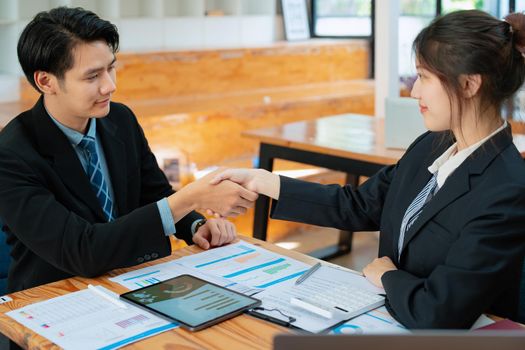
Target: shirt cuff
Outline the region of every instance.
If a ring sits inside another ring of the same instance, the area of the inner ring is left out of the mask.
[[[174,220],[168,202],[167,198],[164,198],[156,202],[158,207],[165,235],[168,236],[172,235],[176,233],[176,229]]]

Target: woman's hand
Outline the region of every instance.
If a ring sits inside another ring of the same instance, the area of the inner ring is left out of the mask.
[[[380,288],[384,288],[383,287],[381,279],[384,273],[390,271],[397,270],[397,268],[394,264],[389,257],[384,256],[384,257],[374,259],[374,260],[363,269],[363,273],[365,276],[371,283]]]
[[[229,180],[238,184],[242,186],[248,190],[253,192],[260,193],[258,187],[260,187],[256,180],[257,173],[258,169],[228,169],[221,172],[214,176],[209,184],[216,185],[225,180]]]
[[[213,185],[217,185],[226,180],[234,182],[240,185],[249,191],[265,195],[274,199],[278,199],[280,190],[280,180],[278,175],[272,173],[262,169],[227,169],[214,176],[210,183]]]

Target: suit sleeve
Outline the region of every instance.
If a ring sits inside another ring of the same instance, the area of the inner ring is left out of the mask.
[[[350,185],[341,186],[337,185],[325,185],[292,179],[280,176],[280,193],[278,201],[273,201],[271,212],[271,218],[298,222],[353,231],[374,231],[379,230],[384,203],[391,183],[394,178],[398,168],[403,165],[407,156],[418,143],[431,133],[426,131],[412,143],[397,164],[384,167],[360,186],[356,188]]]
[[[25,161],[7,150],[1,149],[0,154],[0,215],[10,229],[27,248],[55,267],[74,275],[89,277],[96,276],[116,268],[132,266],[142,262],[145,255],[156,254],[159,258],[171,254],[169,240],[164,234],[156,203],[151,203],[137,209],[109,223],[90,223],[59,202],[53,193],[48,190],[50,179],[44,177],[38,169],[34,169]],[[38,166],[43,166],[41,162]]]
[[[388,297],[388,305],[397,319],[410,328],[469,328],[480,315],[487,310],[503,294],[504,290],[519,273],[522,263],[524,247],[523,214],[525,210],[524,188],[509,185],[506,189],[488,189],[487,197],[495,199],[490,203],[486,204],[464,227],[449,251],[444,264],[437,266],[427,278],[419,278],[405,271],[398,270],[385,273],[381,279]]]
[[[156,159],[150,148],[143,131],[131,110],[127,110],[133,115],[136,126],[140,133],[141,143],[141,174],[142,178],[141,201],[141,205],[149,204],[169,196],[174,192],[165,175],[159,167]],[[193,244],[191,230],[192,223],[196,220],[204,218],[199,212],[192,211],[175,224],[176,232],[175,237],[182,239],[189,245]]]
[[[281,176],[279,200],[273,202],[271,214],[272,218],[299,222],[322,226],[354,231],[379,230],[383,205],[390,184],[395,174],[397,165],[392,165],[383,168],[359,187],[355,188],[350,185],[325,185],[287,178]]]

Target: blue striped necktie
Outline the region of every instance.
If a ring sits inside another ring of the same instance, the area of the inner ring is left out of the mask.
[[[421,191],[416,197],[407,209],[404,215],[401,226],[399,239],[398,244],[398,261],[399,261],[401,254],[403,246],[405,233],[406,233],[417,219],[421,213],[425,205],[429,202],[433,195],[437,186],[437,171]]]
[[[109,193],[108,187],[102,171],[101,164],[97,153],[95,139],[90,136],[84,136],[82,140],[77,146],[81,148],[86,152],[88,160],[87,174],[90,180],[91,186],[97,197],[103,211],[108,221],[109,222],[114,220],[114,212],[113,203]]]

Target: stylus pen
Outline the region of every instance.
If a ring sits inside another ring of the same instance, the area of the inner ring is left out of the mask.
[[[295,285],[297,285],[303,282],[309,277],[318,269],[321,267],[321,263],[319,262],[314,265],[297,279],[295,283]]]
[[[109,294],[109,293],[105,291],[105,288],[98,286],[96,286],[89,284],[87,288],[103,298],[118,306],[118,307],[126,309],[127,305],[113,296]]]
[[[248,310],[247,313],[257,318],[271,322],[285,327],[293,327],[291,323],[274,317],[251,310]]]

